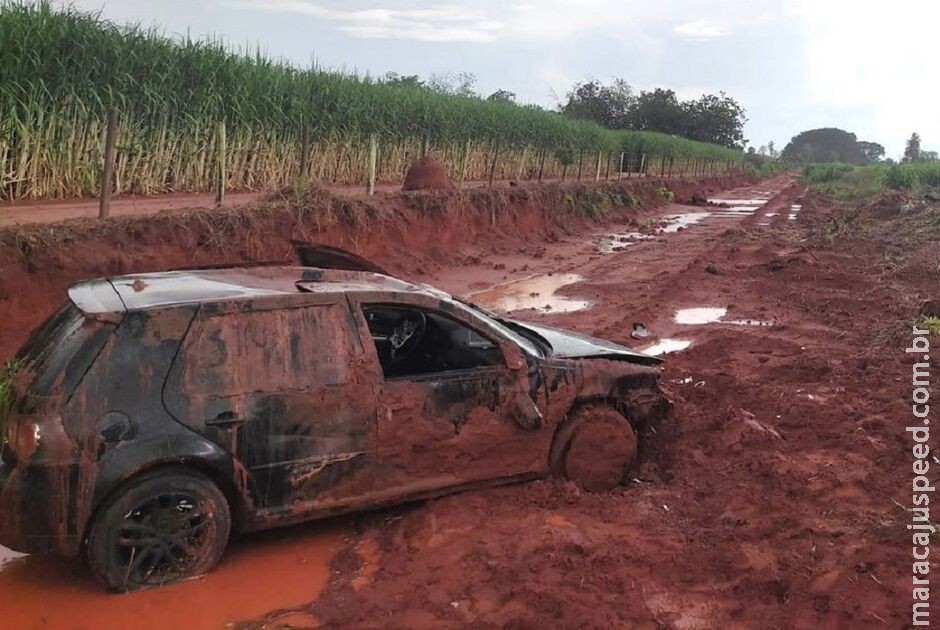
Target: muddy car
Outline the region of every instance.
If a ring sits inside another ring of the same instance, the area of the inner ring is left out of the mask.
[[[20,552],[84,556],[95,575],[112,591],[135,590],[205,573],[220,560],[231,534],[281,526],[330,515],[440,495],[482,485],[528,480],[553,475],[573,480],[590,490],[608,490],[622,481],[637,457],[637,433],[670,405],[658,390],[659,360],[618,345],[564,331],[503,319],[434,289],[370,271],[277,266],[246,266],[122,276],[73,285],[63,307],[36,331],[17,356],[0,455],[0,543]]]

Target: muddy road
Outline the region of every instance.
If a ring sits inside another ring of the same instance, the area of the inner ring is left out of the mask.
[[[418,505],[317,523],[236,541],[216,573],[196,581],[123,597],[102,594],[78,564],[39,558],[0,559],[0,609],[3,623],[18,628],[219,627],[598,627],[675,628],[902,627],[907,618],[911,578],[906,515],[892,500],[902,500],[910,463],[905,459],[902,415],[908,411],[910,365],[902,349],[919,300],[935,288],[936,246],[902,247],[883,238],[845,237],[825,206],[785,176],[711,197],[728,202],[726,208],[670,206],[597,229],[514,243],[470,241],[452,264],[415,267],[410,275],[519,318],[564,327],[656,352],[668,358],[663,381],[677,408],[643,447],[634,483],[608,495],[588,495],[569,483],[549,481],[472,492]]]

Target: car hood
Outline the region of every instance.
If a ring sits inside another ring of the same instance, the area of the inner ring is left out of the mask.
[[[647,365],[656,365],[662,363],[662,359],[642,353],[627,347],[605,340],[587,336],[565,330],[512,320],[514,324],[526,328],[544,339],[552,348],[551,356],[565,358],[600,358],[625,361]]]

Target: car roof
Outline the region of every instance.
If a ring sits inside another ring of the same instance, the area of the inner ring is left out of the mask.
[[[435,289],[378,273],[294,266],[258,265],[134,274],[86,281],[73,285],[69,290],[69,297],[75,305],[87,314],[115,313],[197,303],[252,299],[303,293],[391,292],[400,293],[416,293],[438,297],[447,295]]]

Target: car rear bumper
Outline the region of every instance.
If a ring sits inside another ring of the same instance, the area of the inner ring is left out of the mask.
[[[84,477],[84,465],[73,464],[57,466],[26,465],[12,467],[0,464],[0,545],[21,553],[36,554],[52,554],[72,557],[78,555],[86,519],[79,517],[85,512],[77,492],[78,480]]]

